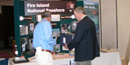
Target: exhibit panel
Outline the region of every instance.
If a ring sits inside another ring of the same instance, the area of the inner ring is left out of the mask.
[[[53,14],[51,16],[52,18],[51,22],[52,28],[52,34],[53,38],[57,37],[58,39],[57,38],[57,43],[54,47],[54,49],[55,53],[59,53],[63,52],[68,53],[70,52],[67,50],[64,51],[62,48],[62,45],[60,45],[60,36],[62,32],[61,31],[64,25],[65,27],[63,28],[66,28],[67,34],[71,33],[72,31],[74,32],[74,28],[77,26],[73,26],[73,30],[72,30],[71,22],[76,21],[74,18],[73,11],[76,6],[76,1],[15,1],[20,4],[18,5],[17,3],[16,5],[20,6],[18,7],[15,6],[15,9],[19,9],[17,8],[21,7],[19,11],[17,11],[17,15],[14,17],[16,17],[19,19],[15,19],[15,33],[16,47],[19,49],[15,51],[18,51],[18,55],[21,56],[30,57],[34,55],[35,54],[35,50],[32,45],[33,35],[33,31],[35,27],[35,24],[36,26],[38,22],[39,23],[42,19],[40,13],[44,12],[45,11],[49,11]],[[63,6],[58,6],[61,5]],[[59,35],[58,37],[56,36]]]
[[[53,38],[59,38],[57,39],[57,43],[54,47],[54,52],[57,53],[69,53],[70,55],[74,55],[74,49],[71,51],[70,51],[64,47],[64,43],[66,43],[68,44],[74,37],[75,30],[77,25],[77,19],[76,21],[74,14],[73,16],[73,11],[76,7],[81,6],[85,8],[87,12],[87,16],[91,18],[94,22],[96,26],[96,30],[98,42],[98,44],[100,44],[99,29],[100,31],[99,24],[99,9],[98,2],[84,1],[21,1],[17,2],[20,3],[19,6],[20,8],[21,7],[19,11],[18,9],[17,15],[15,17],[19,19],[15,19],[15,37],[16,43],[18,50],[15,51],[18,51],[18,56],[25,56],[26,58],[31,57],[35,55],[35,50],[32,45],[33,35],[33,30],[34,30],[37,23],[41,22],[42,19],[40,13],[44,12],[45,11],[49,11],[53,14],[51,15],[52,19],[51,21],[52,29],[52,34]],[[16,10],[18,7],[15,7]],[[59,6],[60,5],[62,6]]]

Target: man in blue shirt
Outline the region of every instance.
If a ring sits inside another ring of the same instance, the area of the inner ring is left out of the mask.
[[[53,65],[53,61],[51,53],[53,50],[53,46],[56,45],[56,39],[53,39],[52,34],[52,28],[50,23],[51,21],[51,13],[48,11],[46,11],[42,13],[42,21],[37,24],[34,30],[33,39],[33,46],[36,50],[35,57],[36,57],[36,61],[37,65]]]

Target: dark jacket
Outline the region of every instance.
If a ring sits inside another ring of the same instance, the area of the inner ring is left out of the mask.
[[[75,33],[75,37],[74,38],[68,45],[69,50],[73,50],[71,49],[75,48],[75,61],[84,61],[93,60],[95,57],[100,56],[99,53],[99,46],[97,42],[96,31],[95,25],[93,21],[87,16],[86,16],[78,23]]]

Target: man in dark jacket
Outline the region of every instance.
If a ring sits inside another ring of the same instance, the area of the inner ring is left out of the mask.
[[[85,9],[81,7],[77,7],[74,11],[74,14],[76,18],[78,21],[77,28],[76,26],[75,36],[73,40],[67,45],[66,43],[65,45],[66,49],[68,45],[68,49],[71,51],[74,47],[75,49],[75,61],[76,65],[91,65],[91,60],[92,60],[96,57],[100,56],[99,53],[99,46],[97,42],[96,31],[95,25],[93,21],[86,15],[86,13]]]

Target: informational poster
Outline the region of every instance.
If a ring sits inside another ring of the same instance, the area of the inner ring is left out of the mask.
[[[99,39],[99,11],[98,2],[87,1],[83,1],[84,3],[84,7],[86,10],[88,18],[89,17],[94,21],[96,28],[96,30],[98,42],[98,44],[100,40]]]
[[[53,14],[72,14],[74,9],[76,6],[76,1],[24,1],[24,3],[25,15],[36,15],[40,14],[45,11],[49,11]]]

